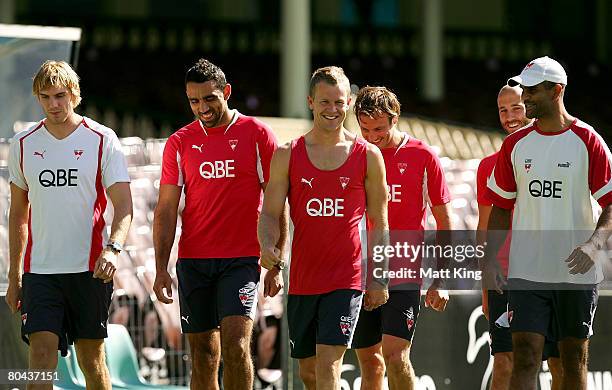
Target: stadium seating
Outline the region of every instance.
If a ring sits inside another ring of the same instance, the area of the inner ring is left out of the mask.
[[[105,343],[106,349],[107,364],[111,375],[111,379],[113,386],[120,386],[132,389],[186,389],[186,387],[176,386],[153,385],[145,382],[139,373],[136,350],[135,349],[127,329],[121,325],[113,324],[108,324],[108,331],[109,336]]]
[[[58,362],[57,369],[58,380],[54,382],[54,390],[61,390],[86,389],[85,385],[80,383],[76,378],[74,372],[70,355],[66,357],[62,357],[58,351]],[[69,350],[69,354],[74,354],[74,349]]]

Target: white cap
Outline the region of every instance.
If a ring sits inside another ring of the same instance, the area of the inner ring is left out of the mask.
[[[544,56],[531,61],[525,67],[520,74],[509,79],[507,83],[510,86],[522,85],[529,87],[537,85],[544,81],[548,81],[567,85],[567,76],[565,71],[561,64],[555,60],[547,56]]]

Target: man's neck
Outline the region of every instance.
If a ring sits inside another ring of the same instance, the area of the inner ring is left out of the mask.
[[[388,145],[388,147],[393,148],[397,148],[402,142],[407,135],[400,131],[394,126],[393,130],[392,131],[391,141]]]
[[[45,119],[45,127],[49,133],[58,139],[63,139],[69,136],[73,132],[75,131],[82,121],[83,117],[73,112],[64,122],[60,123],[52,123]]]
[[[551,114],[538,119],[537,124],[540,131],[544,132],[548,132],[552,133],[561,131],[569,127],[575,119],[575,117],[571,116],[564,108],[559,111]]]
[[[349,132],[342,125],[341,127],[332,131],[328,131],[315,127],[314,126],[310,132],[311,140],[315,143],[321,145],[328,146],[332,146],[346,141],[347,139],[346,133]]]
[[[214,127],[221,127],[228,126],[231,122],[235,114],[235,111],[228,108],[227,108],[223,114],[222,117],[221,121]]]

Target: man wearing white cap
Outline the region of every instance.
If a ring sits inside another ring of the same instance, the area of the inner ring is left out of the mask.
[[[596,260],[603,251],[612,226],[612,158],[607,145],[592,127],[569,114],[563,102],[567,81],[565,70],[558,62],[547,56],[530,61],[519,75],[508,80],[508,85],[522,85],[527,117],[536,119],[532,124],[508,136],[503,143],[493,172],[488,183],[488,194],[493,204],[488,226],[489,258],[494,260],[500,238],[493,235],[492,231],[509,229],[512,217],[512,237],[508,278],[508,310],[513,341],[514,361],[510,389],[536,389],[536,380],[545,339],[558,340],[563,366],[563,389],[587,389],[588,338],[594,333],[592,327],[598,296],[596,285],[603,279],[601,263]],[[487,280],[501,293],[503,278],[489,266]],[[598,201],[603,210],[599,221],[595,221],[591,197]]]

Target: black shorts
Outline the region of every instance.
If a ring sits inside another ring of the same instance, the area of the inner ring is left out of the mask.
[[[179,289],[179,298],[182,333],[196,333],[203,332],[218,328],[223,318],[234,315],[244,316],[254,319],[257,302],[257,292],[260,275],[260,270],[257,257],[241,257],[237,258],[189,259],[179,259],[176,266]]]
[[[389,300],[383,305],[372,311],[368,311],[362,308],[359,316],[359,320],[352,344],[352,348],[357,349],[370,347],[382,341],[382,335],[385,334],[395,336],[412,342],[420,309],[420,289],[407,289],[405,290],[392,290],[389,294]]]
[[[22,322],[21,333],[25,342],[29,343],[28,336],[34,332],[47,331],[57,334],[59,338],[58,348],[63,356],[67,356],[67,346],[79,339],[102,339],[107,337],[107,324],[113,289],[113,283],[104,283],[101,279],[93,278],[93,272],[87,272],[67,274],[42,274],[24,273],[22,281],[22,303],[21,312]]]
[[[363,294],[360,290],[342,289],[323,294],[311,295],[289,295],[287,307],[289,334],[291,350],[291,357],[298,359],[308,358],[316,355],[316,344],[331,345],[341,345],[350,347],[354,331],[358,320]]]
[[[598,299],[597,285],[555,284],[549,284],[533,282],[516,279],[512,279],[508,282],[511,289],[508,295],[508,309],[511,314],[510,328],[512,332],[532,332],[542,334],[549,340],[560,341],[568,337],[587,339],[594,333],[592,327]]]
[[[493,290],[488,290],[489,323],[490,343],[491,356],[497,353],[505,353],[513,351],[512,341],[512,337],[508,321],[508,291],[504,291],[504,294],[500,294]],[[556,341],[546,339],[543,353],[542,360],[546,360],[550,357],[559,357],[560,355]]]

